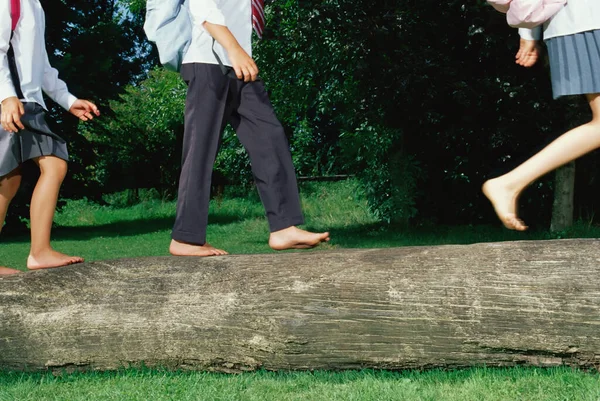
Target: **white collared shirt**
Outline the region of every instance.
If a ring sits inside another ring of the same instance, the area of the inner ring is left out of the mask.
[[[542,37],[546,40],[556,37],[571,35],[578,33],[600,29],[600,0],[569,0],[563,9],[562,9],[542,26],[532,29],[519,29],[519,33],[524,39],[533,40],[538,40]]]
[[[21,14],[11,42],[11,29],[10,0],[0,0],[0,102],[9,97],[17,96],[10,74],[7,52],[11,43],[14,50],[17,68],[24,97],[21,101],[36,102],[46,109],[42,91],[64,108],[69,110],[77,98],[68,92],[66,83],[58,78],[58,71],[50,66],[45,45],[45,15],[39,0],[21,0]]]
[[[252,17],[251,0],[187,0],[185,4],[188,8],[193,22],[192,39],[190,46],[183,59],[183,63],[199,63],[218,64],[212,51],[213,39],[203,27],[203,22],[226,26],[232,33],[243,49],[252,57],[251,39],[252,35]],[[224,65],[231,66],[227,53],[219,43],[215,42],[214,48]]]

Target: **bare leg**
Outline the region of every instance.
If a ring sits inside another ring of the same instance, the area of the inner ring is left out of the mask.
[[[328,242],[330,239],[329,233],[314,233],[303,230],[293,226],[282,230],[271,233],[269,241],[269,246],[275,250],[300,249],[307,249],[315,247],[323,242]]]
[[[197,256],[201,257],[212,256],[222,256],[229,254],[225,251],[220,249],[215,248],[209,244],[200,245],[190,244],[174,240],[172,240],[170,246],[169,250],[172,255],[177,256]]]
[[[53,156],[44,156],[34,160],[40,169],[41,174],[35,188],[31,202],[31,248],[27,263],[28,269],[38,269],[59,267],[83,262],[82,257],[75,257],[66,255],[53,250],[50,244],[50,235],[60,187],[66,175],[67,169],[67,163],[63,160]]]
[[[518,197],[524,189],[534,181],[547,173],[600,147],[600,94],[590,94],[586,96],[593,114],[593,118],[590,122],[565,133],[547,146],[541,151],[510,172],[500,177],[487,181],[483,186],[483,192],[493,205],[498,216],[507,228],[522,231],[528,228],[518,217],[516,211]]]
[[[0,178],[0,231],[1,233],[9,205],[17,192],[21,182],[21,171],[19,167],[7,175]],[[0,276],[19,273],[19,270],[11,269],[0,266]]]

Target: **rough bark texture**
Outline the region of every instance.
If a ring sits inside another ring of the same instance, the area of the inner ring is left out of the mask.
[[[574,204],[575,178],[576,166],[575,162],[571,162],[557,169],[555,173],[555,180],[554,197],[551,224],[551,231],[562,231],[573,226]]]
[[[600,362],[600,240],[566,240],[556,241],[490,243],[465,246],[418,247],[234,256],[215,258],[154,258],[108,261],[24,274],[0,279],[0,369],[112,369],[133,364],[159,365],[175,368],[224,371],[375,368],[397,369],[439,367],[533,365],[544,366],[566,364],[591,367]]]

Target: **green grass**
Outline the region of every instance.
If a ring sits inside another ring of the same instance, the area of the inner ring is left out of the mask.
[[[406,229],[379,224],[367,209],[366,200],[353,181],[325,184],[305,184],[302,188],[302,201],[306,219],[304,228],[320,231],[329,230],[332,235],[331,243],[314,250],[318,251],[335,248],[369,248],[450,244],[464,244],[480,242],[554,238],[546,232],[533,232],[519,233],[503,229],[499,224],[495,226],[462,226],[456,227],[440,226]],[[148,200],[132,207],[118,207],[94,205],[84,200],[69,201],[55,218],[56,227],[53,231],[53,246],[62,252],[83,256],[88,261],[112,259],[116,258],[167,255],[171,229],[175,214],[175,202],[163,202],[159,200]],[[211,202],[208,235],[209,242],[234,254],[261,253],[272,252],[267,245],[268,228],[262,207],[257,195],[253,193],[246,199],[237,198]],[[0,264],[24,270],[29,248],[29,236],[3,238],[0,244]],[[600,237],[600,228],[580,225],[560,236],[564,237]]]
[[[83,400],[278,400],[549,400],[600,400],[600,378],[599,374],[562,368],[554,369],[493,369],[478,368],[460,371],[390,372],[354,372],[276,373],[262,372],[239,375],[228,375],[192,372],[171,372],[159,370],[126,370],[118,372],[65,374],[57,377],[49,373],[0,373],[0,401]],[[491,241],[549,239],[557,236],[543,232],[515,233],[498,226],[428,227],[408,230],[380,225],[368,211],[364,197],[357,189],[355,181],[330,184],[309,184],[302,187],[302,198],[308,229],[332,231],[332,243],[310,252],[336,248],[409,246],[468,243]],[[132,207],[100,206],[84,201],[69,201],[56,217],[56,228],[53,232],[53,244],[61,251],[84,256],[88,261],[128,257],[167,255],[176,203],[148,200]],[[228,199],[212,202],[210,212],[209,241],[233,253],[260,253],[273,252],[267,247],[268,231],[262,208],[255,193],[245,199]],[[0,246],[0,263],[24,270],[29,238],[24,237],[4,238]],[[560,237],[600,237],[600,228],[579,225]]]
[[[127,370],[119,372],[76,374],[56,376],[45,374],[0,373],[0,401],[93,400],[159,401],[163,400],[186,401],[216,401],[220,400],[261,401],[320,401],[446,400],[450,401],[487,400],[505,401],[510,400],[557,400],[597,401],[600,397],[600,376],[595,373],[586,373],[566,368],[544,369],[499,369],[479,368],[459,371],[393,372],[355,371],[343,372],[283,373],[262,372],[239,375],[229,375],[193,372],[174,372],[155,370]]]

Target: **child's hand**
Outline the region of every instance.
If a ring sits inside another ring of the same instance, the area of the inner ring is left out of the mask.
[[[541,53],[541,49],[537,41],[533,40],[527,40],[520,38],[520,47],[518,52],[516,56],[516,64],[520,65],[524,67],[530,67],[534,65],[537,61]]]
[[[241,47],[237,47],[237,48],[233,50],[228,52],[229,58],[232,63],[232,65],[238,79],[242,80],[242,78],[245,82],[254,81],[257,79],[259,70],[254,61]]]
[[[21,117],[24,113],[24,108],[22,102],[16,97],[10,97],[2,101],[1,116],[1,125],[3,129],[9,132],[16,133],[21,129],[25,129],[21,121]]]
[[[92,102],[85,100],[78,99],[74,102],[69,111],[69,112],[77,117],[83,121],[87,121],[91,120],[96,116],[100,116],[100,111]]]

